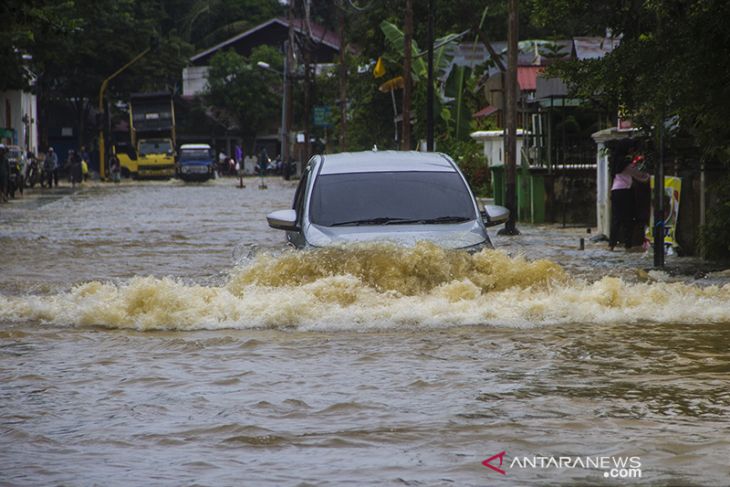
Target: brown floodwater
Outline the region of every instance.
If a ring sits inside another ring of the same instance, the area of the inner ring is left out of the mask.
[[[287,249],[282,233],[266,227],[265,213],[290,206],[295,183],[271,178],[265,191],[252,179],[240,190],[230,178],[190,186],[177,181],[90,185],[80,191],[33,192],[0,209],[0,485],[439,485],[728,485],[730,440],[730,288],[727,273],[650,271],[651,256],[606,251],[605,244],[587,242],[585,251],[578,250],[578,237],[591,237],[580,229],[521,225],[521,237],[492,237],[498,250],[471,254],[445,251],[423,242],[410,250],[385,243],[305,252]],[[669,269],[681,269],[685,260],[668,258]]]

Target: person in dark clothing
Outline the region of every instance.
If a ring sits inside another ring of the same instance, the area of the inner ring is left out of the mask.
[[[120,162],[116,154],[112,153],[110,159],[110,170],[113,182],[118,183],[121,181],[121,169]]]
[[[611,223],[609,245],[610,250],[614,249],[618,242],[622,242],[628,250],[633,246],[633,234],[635,215],[635,197],[632,185],[634,180],[645,182],[649,180],[649,175],[639,170],[633,162],[630,155],[618,153],[613,155],[612,165],[613,181],[611,191]]]
[[[268,154],[267,150],[265,148],[259,153],[258,167],[260,175],[265,175],[269,167],[270,160]]]
[[[48,150],[44,164],[44,170],[46,179],[47,177],[48,186],[49,188],[53,187],[53,184],[55,180],[55,187],[58,187],[58,183],[60,167],[59,166],[58,157],[52,146]]]
[[[82,180],[82,161],[81,157],[76,151],[70,150],[69,152],[68,165],[70,173],[70,177],[73,189],[76,185],[78,183],[80,184]]]
[[[8,202],[7,192],[8,194],[9,172],[9,162],[7,156],[7,151],[6,147],[2,144],[0,144],[0,202]]]

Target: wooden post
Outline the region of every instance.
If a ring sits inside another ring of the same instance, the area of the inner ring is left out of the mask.
[[[404,53],[403,76],[404,81],[403,94],[402,121],[402,133],[401,150],[411,150],[411,145],[410,109],[411,107],[411,86],[412,84],[411,77],[412,45],[413,27],[413,15],[412,0],[406,0],[405,13],[404,46]]]
[[[658,129],[659,148],[654,178],[654,226],[653,230],[654,242],[654,267],[660,268],[664,267],[664,171],[663,167],[664,151],[664,117],[662,116],[659,122]]]
[[[427,96],[427,151],[430,152],[434,151],[434,115],[433,111],[434,95],[434,83],[433,74],[434,52],[433,45],[434,41],[433,36],[434,23],[433,0],[429,0],[428,5],[428,25],[427,32],[428,54],[428,73]]]
[[[516,127],[517,93],[518,31],[518,0],[509,0],[508,33],[508,65],[506,79],[506,91],[507,101],[506,106],[505,159],[506,192],[505,196],[506,206],[510,212],[509,218],[504,227],[499,233],[503,235],[518,235],[519,232],[516,227],[517,209],[516,178]]]
[[[340,119],[339,148],[340,152],[347,151],[347,140],[346,136],[347,126],[347,77],[346,54],[345,31],[346,26],[344,5],[339,8],[338,15],[338,21],[340,42],[339,63],[339,97]]]

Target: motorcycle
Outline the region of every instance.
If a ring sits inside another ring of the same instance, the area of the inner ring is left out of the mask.
[[[31,158],[26,171],[25,179],[25,183],[26,187],[33,188],[35,184],[39,183],[43,184],[42,174],[42,170],[38,161],[35,157]]]
[[[16,160],[11,160],[8,162],[9,166],[8,189],[8,194],[11,198],[15,198],[16,191],[20,191],[21,197],[23,194],[24,180],[21,169],[20,162]]]

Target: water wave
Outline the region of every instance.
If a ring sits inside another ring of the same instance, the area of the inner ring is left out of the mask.
[[[202,285],[171,278],[139,277],[120,283],[94,281],[79,285],[66,292],[48,295],[0,296],[0,322],[36,322],[67,326],[96,326],[143,330],[186,330],[232,328],[295,328],[303,330],[396,328],[401,327],[439,327],[473,325],[525,327],[565,323],[730,323],[730,285],[702,287],[676,282],[630,282],[611,276],[591,282],[571,278],[558,264],[547,260],[530,261],[522,257],[511,257],[499,251],[487,250],[474,254],[445,250],[428,243],[421,243],[410,249],[388,244],[374,244],[272,255],[262,254],[233,269],[225,283],[219,286]]]

